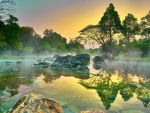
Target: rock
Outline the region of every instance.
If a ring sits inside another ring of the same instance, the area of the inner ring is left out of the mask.
[[[54,53],[53,58],[57,58],[61,56],[57,54],[55,54]]]
[[[6,72],[11,72],[18,71],[20,69],[11,68],[7,68],[3,70]]]
[[[97,70],[101,69],[105,63],[103,58],[100,56],[95,56],[93,59],[94,64],[93,62],[93,68]]]
[[[103,111],[99,110],[89,110],[85,111],[81,111],[80,113],[105,113]]]
[[[22,62],[21,61],[17,61],[16,64],[21,64]]]
[[[54,100],[40,95],[34,94],[29,94],[25,95],[22,97],[20,99],[16,104],[9,112],[10,113],[63,113],[62,107],[61,107],[59,103]]]
[[[39,67],[48,68],[50,65],[50,63],[44,62],[39,62],[38,64],[34,64],[33,67]]]
[[[106,53],[100,56],[104,59],[110,60],[114,60],[114,56],[110,53]]]
[[[100,56],[95,56],[93,59],[94,64],[98,64],[105,63],[103,58]]]
[[[51,70],[81,70],[87,68],[87,66],[89,63],[90,59],[90,55],[88,54],[79,54],[75,56],[70,55],[64,56],[62,56],[58,57],[55,61],[51,66],[51,68],[50,66]]]
[[[11,64],[15,64],[12,62],[5,62],[5,64],[10,65]]]

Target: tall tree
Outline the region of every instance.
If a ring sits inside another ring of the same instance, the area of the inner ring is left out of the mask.
[[[138,21],[137,23],[137,18],[136,18],[131,14],[129,13],[125,18],[122,23],[123,25],[122,33],[125,38],[125,39],[128,43],[133,40],[134,40],[136,34],[138,34],[140,29],[139,28]]]
[[[150,38],[150,10],[149,12],[146,16],[141,18],[140,27],[141,31],[141,35],[145,36],[146,38]]]
[[[100,25],[103,32],[107,34],[108,34],[110,42],[114,41],[113,40],[113,37],[115,34],[120,32],[121,27],[121,23],[119,15],[117,11],[115,11],[115,8],[113,4],[111,3],[110,3],[105,12],[103,16],[99,22],[98,24]]]
[[[5,49],[6,44],[7,46],[5,39],[4,31],[5,29],[5,25],[3,21],[1,19],[0,21],[0,52],[4,51]]]
[[[28,26],[24,26],[20,28],[19,33],[20,38],[23,45],[23,47],[28,47],[32,45],[33,45],[32,42],[33,38],[35,35],[36,34],[33,28]]]
[[[5,30],[6,41],[8,45],[9,51],[11,47],[12,50],[18,50],[22,48],[22,44],[20,40],[19,33],[19,28],[20,28],[17,22],[18,22],[18,19],[15,17],[11,15],[9,15],[9,19],[6,20],[6,30],[5,28],[6,32]]]

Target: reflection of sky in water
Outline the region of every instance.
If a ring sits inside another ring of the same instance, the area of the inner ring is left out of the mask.
[[[120,94],[120,90],[119,90],[115,99],[111,104],[111,106],[107,111],[106,109],[103,102],[102,103],[102,98],[100,98],[97,92],[97,90],[93,89],[88,90],[80,84],[77,82],[80,82],[81,78],[76,78],[72,76],[61,76],[55,77],[55,73],[54,76],[49,69],[34,69],[31,67],[34,62],[35,61],[23,60],[22,59],[23,65],[21,64],[20,69],[21,69],[19,73],[21,76],[17,77],[14,82],[18,82],[19,86],[18,89],[19,93],[14,95],[14,96],[7,98],[5,103],[3,105],[4,109],[10,109],[18,100],[22,95],[30,93],[34,93],[41,94],[47,97],[52,98],[59,102],[66,113],[67,112],[71,112],[78,113],[83,110],[95,109],[99,109],[104,111],[108,113],[116,112],[129,109],[132,110],[138,110],[147,113],[150,111],[150,108],[145,108],[141,100],[137,99],[137,94],[133,93],[133,95],[128,101],[124,101],[124,100]],[[119,68],[119,64],[111,63],[109,65],[107,64],[106,70],[111,70],[111,74],[113,72],[112,76],[110,77],[113,83],[114,82],[118,83],[123,79],[122,77],[124,74],[124,72],[120,66]],[[128,78],[132,79],[132,81],[136,82],[140,79],[136,72],[133,74],[129,72],[128,74],[127,72]],[[97,73],[101,71],[99,70],[95,70],[92,66],[92,64],[88,66],[90,69],[90,73]],[[124,65],[127,69],[130,67],[127,67],[123,64],[120,65],[122,66]],[[133,63],[133,66],[135,66],[135,63]],[[137,65],[139,70],[139,66],[141,65]],[[148,62],[146,65],[148,64],[148,66],[149,66]],[[10,78],[6,78],[4,79],[8,79]],[[87,81],[86,79],[83,81]],[[143,66],[142,69],[143,67],[145,71],[145,69]],[[12,60],[15,61],[17,60]],[[142,66],[144,65],[143,63]]]

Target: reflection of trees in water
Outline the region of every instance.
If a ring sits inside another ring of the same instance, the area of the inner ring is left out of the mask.
[[[18,90],[21,84],[28,85],[26,84],[31,84],[31,78],[33,77],[27,78],[26,78],[22,76],[21,77],[19,72],[12,72],[10,73],[5,73],[1,74],[0,79],[0,91],[4,92],[2,91],[4,91],[10,94],[10,96],[13,96],[19,93],[19,91]]]
[[[124,101],[128,101],[129,99],[133,97],[134,93],[136,94],[138,99],[142,101],[144,106],[147,107],[149,107],[150,106],[149,101],[150,103],[150,90],[144,86],[147,86],[144,84],[148,84],[149,80],[144,81],[144,80],[140,78],[138,82],[133,82],[133,78],[132,78],[127,75],[122,75],[115,73],[111,73],[109,74],[104,71],[101,71],[99,74],[99,76],[92,76],[87,80],[80,80],[80,82],[79,83],[88,89],[95,89],[97,92],[106,109],[108,109],[112,106],[111,105],[115,100],[117,96],[118,92],[120,92],[120,94],[124,100]],[[95,75],[97,75],[96,73]]]
[[[19,90],[18,90],[21,84],[28,84],[30,83],[30,79],[19,79],[17,73],[9,73],[9,74],[1,76],[0,79],[0,84],[1,82],[0,89],[0,93],[1,91],[0,96],[0,112],[4,110],[3,109],[5,110],[9,108],[7,106],[6,108],[5,101],[7,102],[8,101],[7,98],[12,97],[18,94],[19,92]]]

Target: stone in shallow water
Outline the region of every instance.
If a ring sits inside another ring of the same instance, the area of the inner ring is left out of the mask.
[[[125,110],[120,113],[144,113],[144,112],[136,110]]]
[[[9,113],[63,113],[63,111],[59,103],[52,99],[45,97],[41,95],[33,94],[29,94],[25,95],[21,98],[20,99],[16,104],[10,111]]]
[[[85,111],[81,111],[80,113],[105,113],[103,111],[99,110],[89,110]]]

